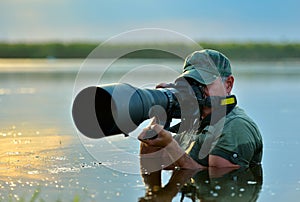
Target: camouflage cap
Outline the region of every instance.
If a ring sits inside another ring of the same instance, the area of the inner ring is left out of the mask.
[[[221,53],[217,51],[208,49],[204,49],[204,50],[194,52],[185,59],[183,72],[179,77],[186,77],[191,78],[202,84],[207,85],[212,83],[219,77],[227,77],[231,75],[232,74],[231,69],[230,61],[229,60],[226,56]]]

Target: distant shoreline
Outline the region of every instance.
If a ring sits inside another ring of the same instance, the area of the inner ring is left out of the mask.
[[[204,48],[219,50],[231,59],[236,60],[270,60],[291,59],[300,60],[300,43],[274,43],[260,42],[228,43],[217,43],[199,42],[199,45]],[[43,43],[8,43],[0,42],[0,58],[46,58],[50,59],[55,58],[60,58],[64,59],[71,58],[85,58],[101,43],[82,43],[84,42],[76,43],[59,43],[55,42]],[[185,44],[175,43],[165,43],[155,44],[156,50],[146,47],[154,47],[147,44],[127,44],[121,43],[119,44],[107,45],[98,58],[112,58],[116,57],[116,53],[122,50],[137,50],[121,57],[126,58],[178,58],[178,56],[164,51],[160,51],[159,49],[164,50],[179,50],[183,48],[189,48]]]

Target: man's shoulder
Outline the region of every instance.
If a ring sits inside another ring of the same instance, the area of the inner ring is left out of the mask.
[[[248,116],[244,110],[237,106],[226,116],[226,122],[228,122],[228,123],[234,120],[237,122],[253,122],[254,124],[254,121]]]
[[[252,131],[252,132],[259,133],[258,127],[254,121],[246,114],[244,110],[239,107],[235,107],[226,117],[225,126],[224,126],[225,128],[230,127],[228,128],[233,128],[238,131],[246,128]]]

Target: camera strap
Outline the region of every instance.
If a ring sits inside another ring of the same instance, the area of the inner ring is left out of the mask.
[[[198,105],[201,105],[209,107],[215,106],[214,112],[213,110],[214,116],[212,120],[212,114],[207,115],[202,121],[201,119],[200,125],[198,131],[202,131],[207,125],[213,125],[218,122],[221,118],[225,116],[231,112],[237,104],[237,100],[235,95],[232,95],[224,97],[217,96],[213,96],[209,97],[204,100],[200,101],[203,102]],[[181,124],[181,122],[167,129],[171,132],[176,133],[180,130],[179,129]]]
[[[237,102],[235,95],[230,95],[228,96],[224,96],[226,97],[220,96],[210,96],[204,99],[198,99],[199,106],[201,106],[217,108],[225,106],[229,106],[233,104],[236,104]]]
[[[235,95],[232,95],[224,97],[217,96],[213,96],[206,98],[204,102],[204,106],[210,107],[214,107],[214,111],[210,114],[208,115],[201,121],[200,126],[198,130],[199,132],[203,130],[207,125],[213,125],[217,123],[220,119],[230,113],[234,108],[237,104],[237,100]]]

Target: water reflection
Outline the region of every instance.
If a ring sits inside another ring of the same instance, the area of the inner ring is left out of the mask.
[[[192,170],[174,170],[168,183],[162,187],[161,178],[162,171],[158,171],[147,175],[145,174],[142,175],[144,182],[147,187],[145,195],[139,199],[140,202],[147,201],[165,201],[163,202],[171,201],[180,192],[180,201],[183,201],[186,197],[193,201],[257,201],[263,182],[263,174],[261,165],[253,168],[243,168],[236,170],[228,169],[208,169],[197,172]]]

